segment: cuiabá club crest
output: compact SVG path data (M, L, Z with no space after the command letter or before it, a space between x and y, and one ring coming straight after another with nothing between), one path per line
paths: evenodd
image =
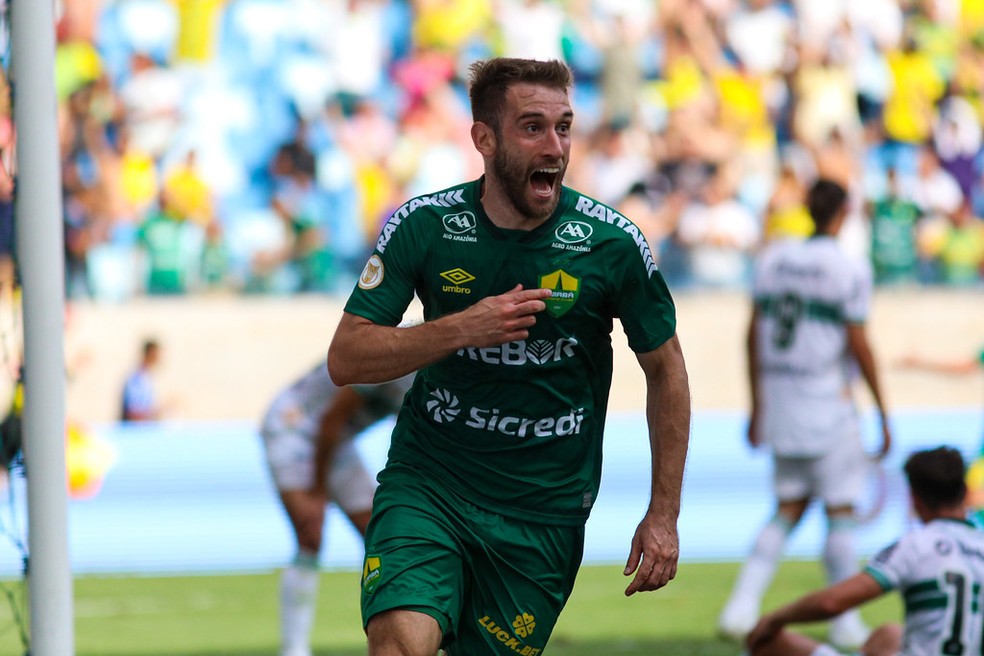
M569 311L577 300L579 294L580 280L566 272L562 270L557 270L551 273L539 276L538 283L539 287L553 290L552 296L545 300L547 312L553 316L559 317Z

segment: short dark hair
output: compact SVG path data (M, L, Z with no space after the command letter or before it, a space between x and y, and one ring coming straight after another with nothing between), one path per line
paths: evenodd
M966 495L966 469L962 453L951 447L941 446L933 449L918 451L909 456L905 463L904 468L912 494L933 510L958 506L962 503Z
M515 84L528 83L566 90L573 85L573 76L571 70L566 63L556 60L543 61L530 59L500 57L477 61L471 64L469 68L470 73L469 94L471 101L473 121L487 123L498 133L501 126L501 112L508 89Z
M812 185L807 195L807 207L815 225L817 233L824 233L847 201L847 191L838 183L828 179L820 178Z
M159 341L155 338L146 338L143 342L141 349L143 356L146 357L153 351L159 350Z

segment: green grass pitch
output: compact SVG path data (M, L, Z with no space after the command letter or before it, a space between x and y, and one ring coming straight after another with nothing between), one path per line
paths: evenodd
M75 640L77 656L269 656L276 653L278 638L278 573L174 577L80 577L74 582ZM737 572L737 563L683 563L674 581L661 591L626 598L622 593L627 583L619 566L583 566L574 592L545 653L555 656L596 656L601 653L622 656L738 656L741 646L715 638L715 621ZM322 575L313 645L316 656L354 656L366 654L358 609L358 571L331 571ZM818 562L783 562L764 605L767 609L823 584L822 572ZM9 602L0 605L0 655L24 654ZM862 608L863 616L871 625L900 618L901 605L892 594ZM3 581L6 591L23 596L23 585L18 581ZM811 625L806 631L822 638L824 625Z

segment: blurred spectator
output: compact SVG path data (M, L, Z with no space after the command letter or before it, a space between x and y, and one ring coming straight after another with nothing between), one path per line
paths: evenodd
M144 250L146 261L145 291L152 295L167 295L182 294L189 290L189 282L194 274L193 265L200 251L201 228L185 221L170 210L166 195L162 192L158 207L150 212L139 228L138 239Z
M311 34L311 40L328 49L328 59L333 63L332 72L338 96L347 110L361 99L378 97L385 92L387 66L391 45L388 41L386 31L386 2L379 0L345 0L326 3L331 15L326 23L329 33L317 32Z
M944 170L951 174L959 185L964 199L971 199L976 178L977 160L982 148L982 131L979 119L971 103L964 98L956 95L948 95L939 103L939 111L933 126L932 144Z
M565 22L564 10L560 3L553 0L497 0L494 4L494 16L501 39L501 55L508 57L520 57L544 60L564 59L562 48L563 30Z
M926 54L942 79L949 80L953 77L956 52L958 45L957 23L959 19L960 1L944 0L922 0L915 3L908 18L908 24L912 37L916 42L919 49Z
M916 40L910 34L904 37L901 49L889 50L886 57L891 75L891 91L884 105L883 116L885 134L894 148L892 167L908 172L914 168L917 146L927 141L931 136L936 113L936 103L945 91L945 82L927 54L919 49Z
M641 119L640 108L640 96L646 77L643 61L648 29L653 19L643 12L633 13L628 7L612 13L610 23L598 23L598 28L592 36L595 45L600 49L601 65L599 76L602 119L610 123L632 124Z
M437 82L420 97L418 102L401 116L400 124L401 128L390 164L399 172L406 171L407 190L411 197L451 186L457 176L462 174L478 176L480 160L470 141L470 118L464 105L448 81Z
M162 192L165 213L187 224L181 228L183 245L182 253L183 265L189 280L188 285L197 290L213 290L226 286L229 255L226 248L223 230L216 215L212 190L199 171L197 150L192 149L186 153L184 159L165 173Z
M130 137L130 128L123 122L113 122L106 126L112 137L107 146L100 154L101 188L103 210L106 219L116 226L123 224L137 226L158 200L160 185L156 161L148 154L136 148Z
M354 223L358 223L360 239L365 243L376 236L379 228L378 219L388 207L395 183L389 161L398 140L397 125L384 113L381 104L368 100L358 101L348 120L340 121L338 127L338 139L340 144L351 157L354 170L354 181L358 202L357 217L352 217Z
M493 0L411 0L408 4L412 5L412 41L422 50L446 53L464 53L473 48L484 50L489 47L481 42L490 40L493 21ZM399 5L400 1L392 4Z
M222 224L214 219L205 226L204 242L201 252L198 284L203 291L219 291L228 289L232 284L229 278L230 262L231 256L226 242Z
M652 166L652 161L644 147L648 141L634 129L633 131L625 121L618 120L608 122L598 127L591 136L592 142L587 152L582 155L578 174L582 179L590 180L596 198L606 204L613 205L626 196L634 185L644 180Z
M332 274L331 252L327 247L328 235L323 222L327 217L325 199L317 185L315 155L300 141L295 140L281 146L270 163L275 186L271 204L283 227L283 241L279 246L257 253L253 263L253 284L257 291L294 292L323 289Z
M788 4L774 0L749 0L738 4L734 11L729 14L725 21L725 32L728 44L744 68L758 75L773 75L779 73L785 65L789 56L789 50L796 37L795 33L796 29L795 16Z
M131 56L128 76L119 89L119 97L124 109L125 121L132 147L136 150L157 159L165 154L182 125L181 106L187 91L178 70L161 64L147 54L138 51Z
M684 210L680 218L677 233L680 242L687 248L692 282L702 287L738 288L748 283L751 270L751 256L761 237L761 229L758 219L731 194L725 177L719 172L705 187L701 200L692 204Z
M100 180L99 153L104 146L101 129L92 112L93 83L86 83L71 92L61 117L60 130L64 231L66 294L69 299L89 296L91 292L88 274L87 254L96 236L95 223L99 197L97 191Z
M918 149L916 176L906 176L905 187L922 213L929 216L950 215L956 212L963 203L963 195L956 179L942 167L938 156L931 146L926 145Z
M174 215L203 227L215 220L212 193L207 182L203 178L197 169L197 152L190 149L182 161L164 174L163 190L167 205L167 210Z
M919 246L921 254L932 266L932 281L955 286L969 286L979 284L984 274L984 221L974 213L969 203L964 203L959 210L944 217L938 217L924 221L920 227L919 238Z
M764 231L764 239L768 241L785 238L804 238L813 234L814 226L805 203L806 189L795 168L791 162L785 162L780 171L779 177L766 209Z
M152 421L160 419L162 414L161 406L154 379L154 373L160 362L161 354L161 346L157 340L152 338L144 341L141 350L140 362L134 371L129 374L125 380L122 394L121 419L125 422Z
M833 133L848 142L857 142L860 137L860 122L857 100L858 95L853 76L844 52L828 44L824 44L822 48L814 49L804 46L799 49L799 62L793 77L793 89L796 99L796 108L794 122L794 135L807 146L818 146Z
M809 49L819 50L826 47L843 24L847 16L848 0L825 0L821 2L814 0L793 0L793 5L796 11L799 42Z
M174 41L174 59L178 62L185 62L203 64L212 60L218 48L219 26L222 11L228 0L179 0L174 3L177 13L177 34Z
M914 283L918 281L919 263L916 241L916 233L917 223L922 215L918 206L902 193L898 176L889 168L887 180L886 193L872 202L867 210L871 219L871 259L876 284Z

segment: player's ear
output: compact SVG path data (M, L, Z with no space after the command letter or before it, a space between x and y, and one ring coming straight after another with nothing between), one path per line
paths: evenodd
M484 156L493 156L496 148L496 140L495 133L491 126L483 122L474 122L471 128L471 135L474 146L479 153Z

